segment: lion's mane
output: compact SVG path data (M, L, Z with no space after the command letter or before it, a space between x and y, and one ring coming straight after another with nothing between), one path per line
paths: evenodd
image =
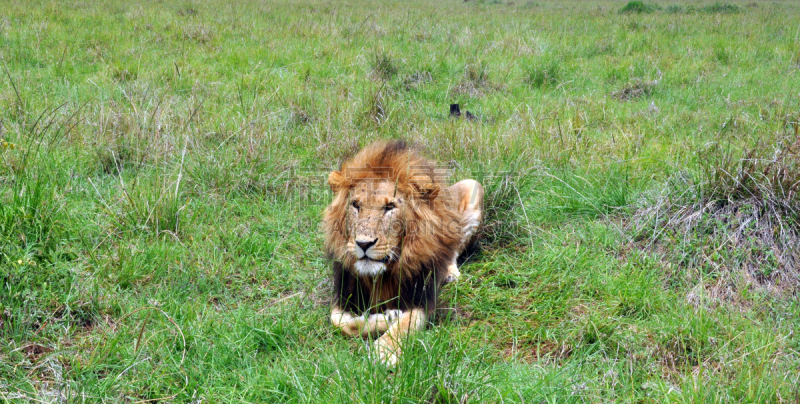
M403 141L376 142L363 149L352 158L342 163L340 169L330 174L329 183L334 194L334 201L325 209L323 225L325 236L325 249L334 266L334 286L338 285L344 290L334 291L334 302L358 312L373 309L376 304L389 308L407 309L413 306L433 310L438 287L446 274L446 269L461 241L461 236L458 230L463 227L462 219L454 210L448 208L451 196L444 192L446 185L439 182L433 162L421 156L418 152ZM378 178L387 178L396 184L397 189L405 193L407 201L404 217L404 230L398 259L388 264L385 272L376 279L358 275L354 269L354 259L346 254L346 246L350 233L346 223L350 189L357 183ZM349 303L341 300L350 299Z

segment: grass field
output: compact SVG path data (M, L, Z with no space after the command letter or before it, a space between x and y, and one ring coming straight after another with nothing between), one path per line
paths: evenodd
M121 402L528 403L553 402L800 402L800 250L800 5L793 1L705 2L543 1L323 0L93 1L0 0L0 399L4 402ZM322 254L321 213L331 198L326 175L344 158L374 139L409 139L451 171L452 180L476 178L487 187L487 216L480 250L461 267L462 279L444 290L439 313L391 371L369 360L369 342L343 337L329 325L329 265ZM477 115L477 121L448 118L451 102Z

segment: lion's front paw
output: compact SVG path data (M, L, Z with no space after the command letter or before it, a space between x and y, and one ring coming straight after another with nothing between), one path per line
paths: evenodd
M394 367L398 361L400 352L399 348L389 339L379 338L374 343L375 361L387 367Z
M453 262L447 268L448 272L444 280L443 284L448 284L457 281L460 277L461 274L455 262Z

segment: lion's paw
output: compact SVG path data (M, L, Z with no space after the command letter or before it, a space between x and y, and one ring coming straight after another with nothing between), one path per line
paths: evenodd
M389 368L394 367L397 363L400 355L399 349L389 342L381 338L374 342L375 361Z
M448 284L457 281L460 277L461 274L456 264L455 263L451 263L448 267L447 269L448 273L444 279L443 284Z
M400 310L387 310L383 312L383 313L387 322L392 323L398 319L400 318L404 311Z

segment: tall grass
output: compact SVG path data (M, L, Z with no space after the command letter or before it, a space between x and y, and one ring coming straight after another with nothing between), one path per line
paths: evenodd
M611 1L326 2L314 0L152 3L108 2L32 2L5 2L0 9L0 332L0 401L365 402L532 402L709 401L781 402L797 396L796 236L797 40L793 30L800 10L791 2L661 4L650 13L618 13L628 3ZM325 178L341 161L375 139L412 141L455 179L475 178L486 187L486 200L480 252L461 262L462 279L442 290L439 309L425 332L415 335L396 370L374 364L367 341L342 337L327 324L330 298L329 264L321 251L320 214L332 197ZM457 103L475 119L450 118L449 105Z

